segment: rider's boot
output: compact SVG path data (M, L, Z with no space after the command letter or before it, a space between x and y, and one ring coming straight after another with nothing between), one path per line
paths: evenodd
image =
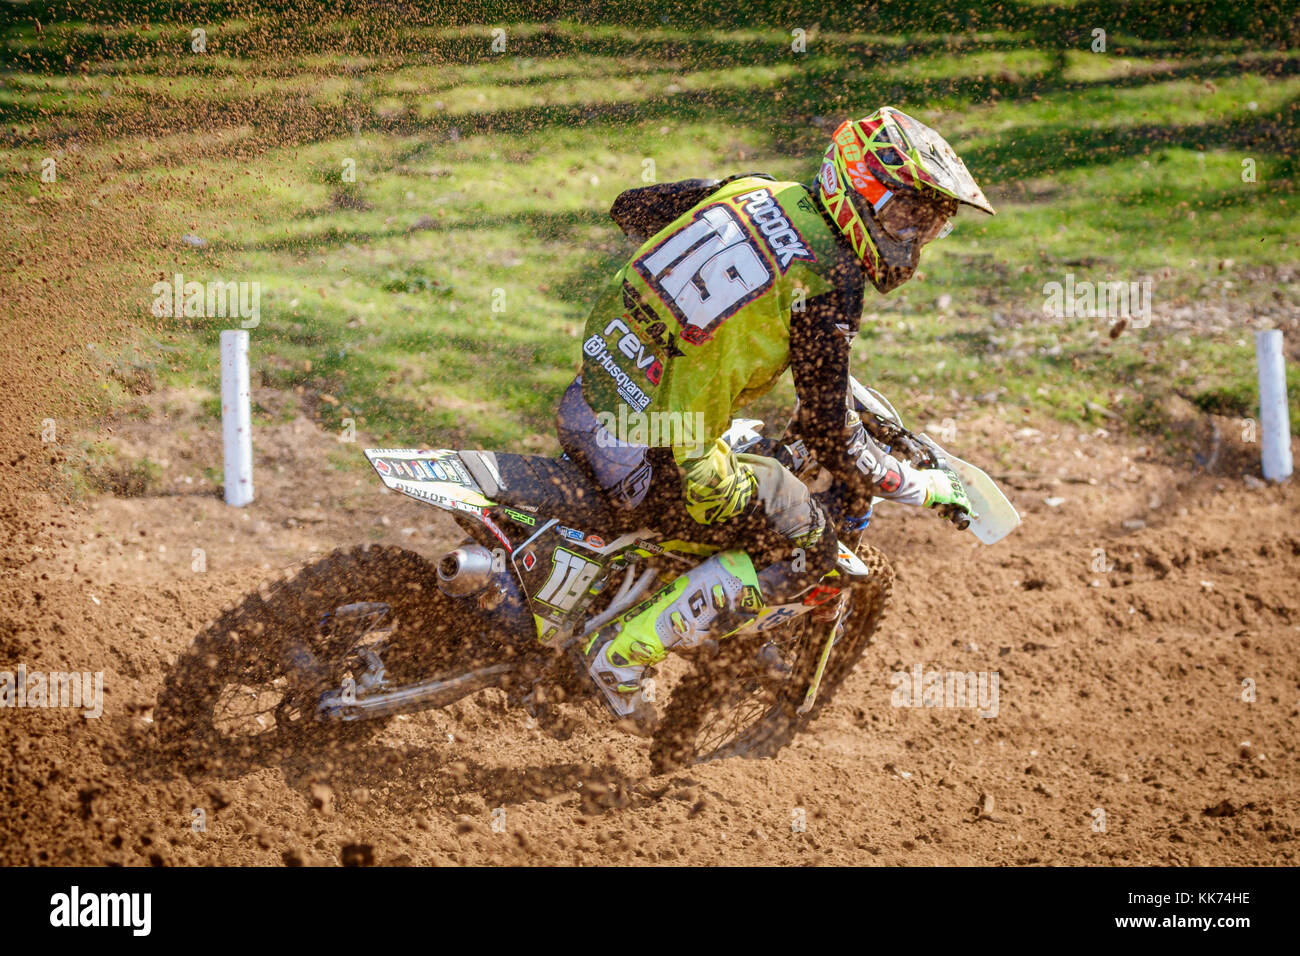
M626 728L635 733L651 733L655 719L652 702L645 697L642 679L646 668L662 661L671 647L691 647L707 637L724 638L761 612L764 606L758 576L748 555L742 551L726 551L713 556L586 639L580 647L587 670L610 708L620 717L627 719Z

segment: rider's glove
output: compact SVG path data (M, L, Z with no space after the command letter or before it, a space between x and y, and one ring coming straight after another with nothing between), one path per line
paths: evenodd
M706 454L682 462L684 498L687 510L695 521L701 524L721 523L744 513L751 507L757 491L757 480L752 467L737 458L725 441L717 439Z
M933 469L927 469L921 472L925 477L927 482L925 506L936 510L962 528L969 524L969 519L976 516L970 500L960 479L955 472L945 466L940 466Z

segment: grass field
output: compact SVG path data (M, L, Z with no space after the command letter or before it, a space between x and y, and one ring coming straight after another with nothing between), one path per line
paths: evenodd
M578 334L598 287L633 250L606 215L618 192L648 182L755 170L806 181L815 173L830 128L887 102L913 113L950 138L999 211L995 219L962 214L952 236L927 250L918 278L887 298L869 294L854 371L922 423L994 406L1010 424L1041 416L1161 432L1168 394L1223 415L1255 415L1253 329L1283 326L1297 355L1300 99L1297 21L1284 8L1202 3L915 5L859 18L790 5L751 4L746 22L611 12L545 20L522 7L494 17L454 3L420 15L384 4L272 11L269 5L190 4L182 17L160 5L15 3L3 5L0 182L6 205L2 265L22 279L33 242L76 245L78 231L111 230L92 269L119 333L93 345L109 407L146 388L170 385L216 390L219 319L154 318L152 284L163 277L260 283L261 323L252 333L256 381L297 392L302 409L333 429L348 417L377 441L553 449L552 408L578 364ZM1067 275L1098 282L1152 279L1152 324L1115 331L1105 319L1046 316L1043 286ZM1292 425L1300 430L1300 376L1291 362ZM1094 28L1106 29L1106 51L1093 53ZM205 52L195 52L193 29L204 30ZM764 407L789 401L787 384Z

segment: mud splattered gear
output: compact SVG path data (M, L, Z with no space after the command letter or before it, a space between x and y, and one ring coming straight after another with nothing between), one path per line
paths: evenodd
M588 671L612 710L621 717L633 714L644 701L642 681L646 668L664 660L668 650L678 646L692 647L707 636L721 639L758 615L765 606L753 563L744 551L727 551L711 557L587 639L582 648Z
M777 561L788 558L794 548L804 548L807 571L790 579L791 588L811 585L834 564L835 540L824 532L826 517L802 481L774 457L734 452L722 439L708 445L708 454L677 464L670 448L642 446L621 442L603 426L583 398L581 378L570 385L560 403L556 426L562 448L589 472L602 492L621 510L624 531L648 524L686 540L727 548L744 548ZM713 519L701 524L700 517Z
M924 124L893 107L883 107L861 120L844 122L835 131L816 180L817 198L862 263L869 279L878 291L887 293L910 278L917 267L922 246L947 234L959 206L965 204L992 215L995 211L959 157L942 136Z
M923 503L928 481L871 440L849 409L849 351L860 321L864 280L861 255L805 186L751 173L718 183L693 180L626 191L610 212L626 233L642 243L630 262L614 274L593 308L584 331L582 372L565 393L557 418L560 442L634 523L646 517L664 529L685 518L683 537L746 550L765 561L761 575L741 550L719 554L585 640L581 650L588 672L615 713L644 721L650 704L641 696L641 677L675 644L733 632L737 613L762 610L764 596L779 603L810 587L833 567L838 546L820 506L799 479L774 458L734 452L722 436L739 410L770 390L787 367L792 370L806 448L847 489L850 514L869 513L872 495ZM921 203L910 196L891 211L889 229L918 246L942 230L943 206L925 219ZM689 438L679 428L690 421Z
M691 444L659 442L692 477L696 512L716 518L730 512L725 502L704 503L698 491L708 485L730 490L727 474L705 477L714 441L721 436L737 410L768 391L786 368L791 368L798 397L809 423L810 450L850 488L864 509L873 490L845 456L844 416L850 346L862 313L863 276L859 262L803 185L748 174L720 182L693 180L628 190L617 199L610 214L629 236L648 236L631 261L614 275L591 312L585 331L582 398L602 421L641 416L678 416L699 424ZM623 489L630 503L645 494L642 483ZM704 454L704 463L686 467L687 460Z
M945 466L918 472L925 477L927 482L926 497L923 506L942 511L946 516L959 512L963 514L974 515L974 510L962 482L955 472Z

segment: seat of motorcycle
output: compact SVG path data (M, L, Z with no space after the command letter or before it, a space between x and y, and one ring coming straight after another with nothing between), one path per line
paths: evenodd
M579 465L572 460L533 455L461 450L458 455L486 496L496 502L586 530L615 529L620 523L616 513Z

